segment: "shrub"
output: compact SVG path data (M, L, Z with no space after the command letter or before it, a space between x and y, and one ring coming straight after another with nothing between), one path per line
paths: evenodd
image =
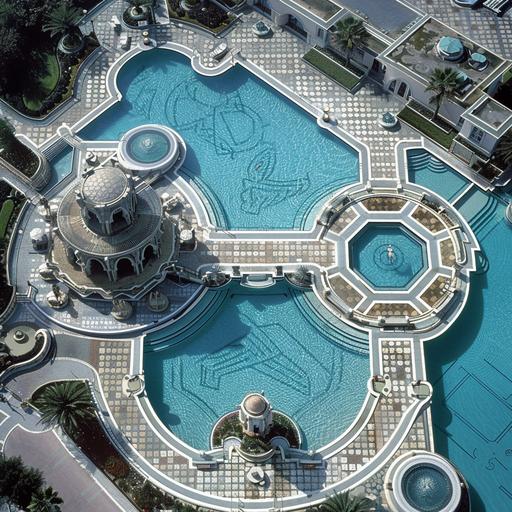
M261 439L262 438L244 435L240 448L244 452L255 455L260 454L267 452L271 449L271 446Z
M126 477L129 473L129 465L122 459L118 457L114 456L109 456L105 462L104 468L112 477L117 478L122 478Z

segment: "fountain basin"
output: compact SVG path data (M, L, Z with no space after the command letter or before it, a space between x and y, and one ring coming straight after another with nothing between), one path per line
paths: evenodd
M119 162L125 168L140 174L145 173L160 173L165 172L176 166L184 160L185 152L185 144L183 140L174 130L162 125L150 124L136 127L128 131L119 142L118 151Z

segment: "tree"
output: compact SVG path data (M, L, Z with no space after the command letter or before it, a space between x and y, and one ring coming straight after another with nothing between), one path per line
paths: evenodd
M15 130L13 126L6 120L0 117L0 148L6 152L10 152L16 144L17 140L14 134Z
M293 280L299 284L303 285L308 286L311 284L311 275L309 270L308 267L304 266L305 265L300 265L295 271L292 275Z
M87 386L84 382L76 381L66 381L53 383L45 387L41 393L31 402L39 411L41 415L41 422L48 427L54 427L59 426L69 434L77 432L79 428L79 423L92 419L95 415L95 410L92 400L91 394Z
M42 27L44 32L50 32L50 36L53 37L57 35L62 36L66 35L78 37L82 37L78 27L79 22L82 16L82 11L65 3L61 3L46 16L45 19L46 23Z
M50 486L45 489L41 489L35 492L32 497L31 501L28 507L28 511L33 512L60 512L61 510L59 505L63 503L63 499L59 497L57 492Z
M357 19L353 17L348 17L336 23L334 33L337 41L345 51L346 65L349 66L351 54L354 48L364 43L368 36L368 34L361 19Z
M429 79L429 84L426 88L426 91L434 92L429 101L430 103L435 104L435 108L432 119L435 119L444 100L448 98L453 98L457 89L461 85L461 80L456 70L447 67L443 69L439 68L434 69L430 78Z
M148 481L146 480L142 487L137 487L134 491L133 497L136 504L145 511L153 510L153 508L158 506L164 501L164 494L160 491Z
M496 148L496 154L503 162L507 167L512 166L512 131L508 131L499 142Z
M6 503L11 504L24 509L29 505L32 495L40 489L44 482L42 474L39 470L25 466L20 457L7 458L3 457L0 460L0 496Z
M373 508L373 502L368 498L360 496L351 496L349 492L345 492L341 493L336 493L325 501L320 507L321 512L370 512Z

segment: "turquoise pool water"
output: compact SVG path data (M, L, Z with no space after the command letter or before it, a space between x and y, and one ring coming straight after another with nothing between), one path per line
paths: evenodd
M227 229L289 229L301 227L307 218L307 227L312 227L311 209L319 205L334 191L359 179L359 162L357 152L318 126L313 118L244 69L238 67L217 78L200 77L192 69L188 58L167 50L157 49L134 57L119 73L118 84L124 99L80 132L80 136L86 139L118 140L127 130L144 123L160 123L171 127L180 133L187 145L188 150L183 172L208 200L212 207L213 222Z
M336 323L328 324L312 311L320 306L312 294L295 293L283 284L277 284L269 291L249 291L237 285L226 292L210 292L203 300L211 303L208 309L203 308L199 330L195 326L193 309L189 313L193 318L147 337L144 364L147 392L152 404L163 423L178 436L197 449L208 449L211 429L218 418L237 407L249 391L264 391L274 408L291 416L301 428L306 448L318 448L332 440L344 431L354 419L363 403L370 374L366 335L347 327L336 329ZM160 350L148 346L158 340L176 344ZM219 301L211 300L210 294L218 294Z
M72 172L73 152L74 154L73 148L68 146L60 153L54 158L50 162L51 178L45 190L49 190L59 183L63 179Z
M434 384L433 415L436 449L454 462L468 480L472 495L472 510L476 512L504 512L512 510L512 393L512 345L511 341L512 309L511 293L512 287L512 229L504 219L505 205L494 196L473 189L461 202L459 209L471 225L479 240L482 250L478 271L472 276L470 294L466 307L458 320L444 335L426 344L426 358L429 380ZM448 197L454 193L448 182L445 191L441 180L439 187L443 196ZM427 177L428 171L423 170L423 178L435 181L437 175Z
M166 136L155 130L145 130L144 132L138 133L132 136L128 145L128 153L135 161L146 163L154 163L165 157L169 150L169 142Z
M374 288L383 289L406 289L426 267L427 261L425 244L406 228L394 223L370 223L359 232L350 243L350 264L353 269Z
M457 196L469 185L469 181L443 162L435 157L430 153L422 149L414 149L407 152L407 157L409 176L409 181L425 187L439 194L449 201L451 201Z

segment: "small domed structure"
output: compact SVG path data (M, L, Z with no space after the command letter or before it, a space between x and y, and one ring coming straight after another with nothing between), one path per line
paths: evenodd
M450 61L459 61L463 57L465 49L463 44L460 39L450 36L442 36L437 45L437 50L440 57L445 60Z
M261 393L251 393L245 397L240 406L239 418L243 426L244 433L248 435L263 435L268 432L269 429L272 424L272 409L267 399Z
M83 218L90 229L99 234L110 235L133 222L136 205L136 197L131 177L120 169L112 166L108 166L91 170L84 174L84 177L77 195L77 201L81 208Z

